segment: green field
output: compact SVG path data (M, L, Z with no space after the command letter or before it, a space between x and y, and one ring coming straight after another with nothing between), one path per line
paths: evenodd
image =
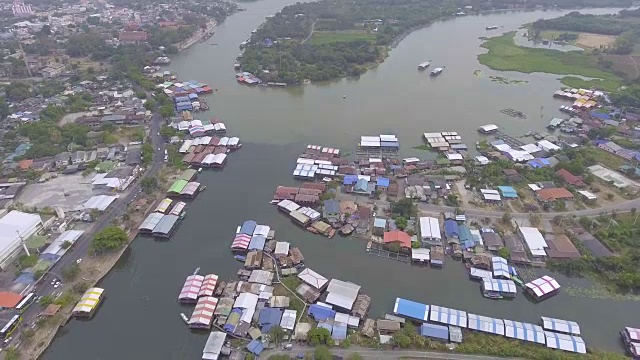
M566 76L561 79L561 83L569 87L574 88L578 88L587 89L594 88L602 90L611 92L617 90L621 85L619 81L613 80L604 80L598 79L584 80L584 79L572 76Z
M606 80L604 84L610 89L614 87L619 87L621 79L617 75L598 69L596 57L577 51L563 52L555 50L522 47L515 44L513 38L516 32L510 32L500 36L487 40L481 46L488 49L488 53L479 55L478 58L480 63L494 70L505 71L516 71L526 73L540 72L563 75L577 75ZM569 82L576 83L575 78L569 78Z
M376 42L376 36L373 34L369 34L365 32L347 31L342 32L326 31L328 32L320 31L315 31L312 36L308 43L315 45L320 45L333 43L340 42L347 42L360 40L372 42Z

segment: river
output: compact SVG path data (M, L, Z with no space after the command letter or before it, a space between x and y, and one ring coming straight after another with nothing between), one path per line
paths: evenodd
M520 295L514 301L492 301L481 297L477 283L470 282L461 264L448 259L443 270L426 269L366 255L363 241L337 236L332 240L301 230L268 204L276 185L292 185L292 164L307 143L319 143L352 152L361 134L397 133L404 150L421 143L421 132L459 131L470 146L477 137L475 129L484 123L495 123L515 135L531 130L542 131L561 103L551 97L560 85L555 75L504 73L498 75L530 82L525 85L503 85L489 81L488 75L498 74L478 64L476 57L482 51L478 37L488 35L484 28L489 25L503 25L495 34L516 29L522 24L544 17L555 17L565 12L556 11L497 14L458 18L434 24L411 34L392 50L387 61L359 78L288 89L252 88L236 84L232 67L240 43L269 15L278 11L293 0L269 0L244 5L248 10L233 16L219 26L211 39L177 56L170 67L184 80L198 79L219 90L208 98L214 113L225 121L230 134L240 136L245 146L231 156L223 172L205 171L198 178L209 188L188 205L188 215L170 241L157 241L143 237L136 239L114 269L99 284L107 290L107 299L91 321L72 321L64 327L42 358L47 359L199 359L207 334L189 332L179 316L180 311L190 314L192 308L176 304L176 298L186 276L201 266L201 273L215 273L225 280L235 275L239 265L228 251L236 226L248 218L276 228L276 237L301 248L308 266L329 278L337 278L358 283L373 300L370 316L375 317L392 310L394 298L398 296L490 316L537 323L542 315L579 321L587 345L620 352L617 333L624 327L640 325L638 302L599 300L561 294L535 306ZM434 66L446 66L445 73L433 79L416 71L417 63L431 59ZM529 114L529 120L516 120L499 113L501 108L513 108ZM478 69L483 71L483 78L472 75ZM569 281L561 278L563 286Z

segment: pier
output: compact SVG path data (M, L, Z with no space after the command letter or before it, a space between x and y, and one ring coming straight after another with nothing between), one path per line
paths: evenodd
M409 256L398 253L391 252L384 250L371 247L367 247L367 250L366 250L368 254L399 261L406 263L410 262L409 261Z
M507 144L513 148L518 148L526 144L523 142L511 136L506 134L499 130L497 130L494 134L494 136L498 139L502 140Z

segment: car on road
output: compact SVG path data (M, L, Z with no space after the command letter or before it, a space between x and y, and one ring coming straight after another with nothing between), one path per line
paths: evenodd
M55 283L53 286L54 288L58 288L59 287L59 283Z
M81 263L82 259L83 258L80 258L76 260L77 265L78 264Z

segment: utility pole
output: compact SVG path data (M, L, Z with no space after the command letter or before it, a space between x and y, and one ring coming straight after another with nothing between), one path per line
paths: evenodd
M16 234L17 233L24 250L26 252L27 256L29 256L31 255L29 251L25 241L24 240L22 236L18 230L16 230Z

